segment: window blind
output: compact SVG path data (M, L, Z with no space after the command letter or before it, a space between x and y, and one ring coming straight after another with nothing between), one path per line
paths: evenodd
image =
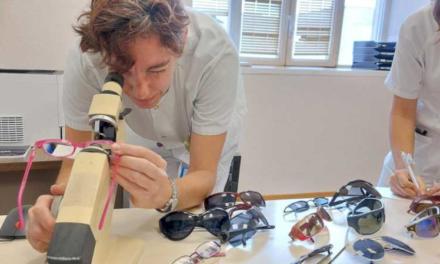
M278 55L279 53L280 38L281 12L282 0L244 0L242 11L242 28L240 44L240 53L247 55Z
M213 16L215 17L220 16L228 16L228 9L229 11L228 4L229 0L192 0L192 4L193 8L197 10Z
M296 9L294 31L292 45L292 58L324 59L329 58L331 51L331 42L333 33L335 8L335 0L296 0Z

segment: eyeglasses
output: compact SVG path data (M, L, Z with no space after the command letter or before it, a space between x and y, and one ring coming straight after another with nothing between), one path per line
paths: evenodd
M420 237L435 237L439 234L440 230L440 206L433 206L426 209L417 214L409 224L405 226L407 230L412 236L416 235Z
M352 247L356 255L357 255L369 261L378 261L384 258L385 252L386 251L396 250L406 255L410 256L415 254L415 251L409 246L401 241L391 237L383 236L375 239L368 238L360 239L356 241L352 244Z
M371 198L365 198L355 206L354 210L351 211L347 216L348 227L349 226L356 230L357 233L364 235L369 235L375 233L379 231L385 221L385 212L383 204L379 199Z
M329 206L333 206L338 205L343 203L347 203L356 202L368 197L381 198L381 194L376 190L372 184L366 181L362 180L354 180L341 187L333 196L330 202L329 201Z
M246 191L238 193L228 192L222 192L213 194L204 199L204 206L206 210L208 210L217 207L224 208L224 209L232 207L236 204L238 196L243 203L246 203L260 207L265 207L265 201L261 194L257 192L253 191Z
M172 264L196 264L205 259L208 259L214 257L220 257L225 256L225 254L221 252L221 245L219 241L216 240L212 241L204 242L196 248L194 252L189 255L182 256L172 262Z
M293 264L300 264L309 259L317 255L322 253L327 252L328 255L331 255L331 250L333 247L333 245L332 244L328 244L312 251L309 253L300 257L296 262L292 263Z
M222 234L228 230L230 226L230 221L228 212L220 208L215 208L198 215L182 211L176 211L169 213L161 218L159 222L160 231L168 238L175 241L184 239L192 233L195 227L203 227L215 236L222 238Z
M311 202L315 207L324 206L328 205L328 199L324 197L317 197L312 200L304 201L306 200L297 201L290 204L285 207L284 212L286 214L303 212L309 210L310 208L309 202L310 203Z
M227 232L223 233L224 240L229 242L233 246L235 247L242 244L246 247L246 241L253 237L258 230L263 230L276 228L274 225L270 225L267 219L258 207L253 206L249 209L232 217L230 222L231 222L230 228ZM259 225L260 221L264 225Z
M429 207L436 205L440 205L440 195L435 195L433 196L420 196L415 198L412 202L409 207L408 213L418 213Z
M310 239L313 243L314 241L313 237L320 232L324 229L324 220L328 221L332 221L331 217L326 210L322 207L318 207L316 212L308 215L303 218L294 225L292 227L289 235L292 240L300 240L302 241Z
M42 149L47 155L58 158L65 158L73 156L79 148L94 147L96 151L101 151L107 155L111 155L109 150L114 142L109 140L96 140L83 143L74 143L67 140L57 139L48 139L36 141L32 147L32 150L28 158L26 167L20 186L17 198L17 203L19 218L18 228L23 230L25 223L24 225L23 205L22 200L31 167L36 154L36 149ZM115 174L118 166L117 165L113 171L111 185L105 203L104 210L101 217L99 227L97 228L101 229L105 220L105 216L111 199L116 188Z

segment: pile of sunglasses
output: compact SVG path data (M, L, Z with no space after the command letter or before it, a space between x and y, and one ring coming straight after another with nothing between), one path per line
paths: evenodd
M409 224L405 226L408 233L412 236L416 235L420 237L430 238L438 236L440 232L440 206L434 206L427 208L422 211L415 216Z
M357 204L351 212L347 216L347 220L348 226L353 228L356 232L362 235L370 235L375 233L380 230L383 225L385 221L385 212L383 204L380 199L372 198L365 198Z
M300 241L309 240L314 242L313 237L323 230L325 226L324 224L324 220L328 221L332 221L331 217L326 210L322 207L318 207L317 211L306 216L293 225L289 234L290 238L293 240L302 240Z
M386 251L395 251L408 256L411 256L415 254L415 251L409 246L403 242L391 237L387 236L382 236L377 238L363 238L356 241L352 244L352 248L357 255L368 261L378 261L383 259Z
M161 232L168 238L175 241L184 239L191 234L196 227L204 228L209 232L220 239L221 242L229 242L232 246L237 246L241 244L246 245L246 241L252 237L258 230L271 229L275 227L269 224L266 218L262 213L259 207L265 206L265 201L260 193L252 191L248 191L239 193L225 192L213 194L205 199L204 204L206 212L196 215L188 212L180 211L171 212L164 216L159 221L159 227ZM238 197L242 203L237 202ZM238 213L234 215L237 211L244 211Z
M354 180L341 187L333 196L329 203L330 208L331 207L343 204L343 203L348 204L354 204L365 198L378 198L378 199L382 198L381 194L376 190L372 184L366 181L362 180Z
M440 195L436 195L432 196L422 195L424 196L419 196L413 199L413 200L409 207L408 213L419 213L425 209L431 207L431 206L440 205Z

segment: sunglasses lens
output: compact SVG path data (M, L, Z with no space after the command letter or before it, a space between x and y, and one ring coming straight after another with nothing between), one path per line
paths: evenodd
M297 212L295 213L306 211L310 208L307 202L305 201L298 201L289 205L288 208L291 209L292 212Z
M434 237L438 235L439 233L439 224L437 219L436 216L431 216L417 223L415 227L416 233L418 236L423 237Z
M227 212L223 210L213 210L206 213L208 214L203 215L203 226L211 233L216 236L218 236L223 232L229 230L230 226L230 222L229 217Z
M229 243L233 246L235 247L240 245L245 241L249 240L251 238L255 235L256 231L255 229L245 229L239 231L233 232L229 240Z
M181 240L188 236L191 233L195 226L195 222L190 215L180 212L173 212L161 218L159 222L160 231L168 238L174 240Z
M214 256L220 252L221 247L219 243L215 241L210 241L208 242L203 244L198 247L195 251L200 256L203 258L210 258Z
M247 192L242 192L240 195L240 199L245 202L247 202L258 207L263 207L265 206L265 202L261 194L257 192L249 191L245 191Z
M393 249L399 250L410 255L414 255L415 253L414 249L411 248L411 247L404 243L398 240L388 236L382 236L381 239L389 244L393 246Z
M328 205L329 202L327 198L321 197L317 197L319 198L315 198L313 201L316 207L317 206L323 206Z
M368 235L373 234L380 230L384 221L384 215L383 211L376 211L378 212L373 212L357 218L357 230L355 226L355 228L358 233L364 235Z
M236 199L235 195L232 193L219 193L211 196L206 199L204 203L205 205L205 209L208 210L213 208L218 207L225 209L231 207L235 205Z
M314 236L320 232L324 227L324 225L320 217L314 213L307 216L294 225L294 226L291 231L290 235L296 238L297 239L304 240L304 238L308 239ZM296 233L299 233L297 232L301 233L302 238L300 237L295 237Z
M68 156L72 154L74 150L74 148L71 144L64 142L48 142L44 144L43 143L42 149L49 155L50 155L54 157L64 157Z
M358 240L353 244L353 248L357 253L357 254L369 260L379 260L383 258L384 256L384 249L381 244L376 241L369 239L360 239L362 240Z

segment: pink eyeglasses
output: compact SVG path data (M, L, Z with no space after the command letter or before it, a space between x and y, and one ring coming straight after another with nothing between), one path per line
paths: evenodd
M43 149L46 154L53 157L62 158L72 157L77 151L78 148L83 148L95 145L105 147L105 149L109 149L114 142L109 140L96 140L83 143L74 143L67 140L57 139L47 139L45 140L40 140L35 143L29 156L18 194L17 203L19 218L18 228L23 230L24 226L23 205L22 200L24 191L27 183L29 172L36 154L36 149ZM104 208L100 220L98 228L102 229L110 202L111 201L117 185L115 178L117 172L119 168L119 156L116 156L114 165L112 169L111 184L106 199Z

